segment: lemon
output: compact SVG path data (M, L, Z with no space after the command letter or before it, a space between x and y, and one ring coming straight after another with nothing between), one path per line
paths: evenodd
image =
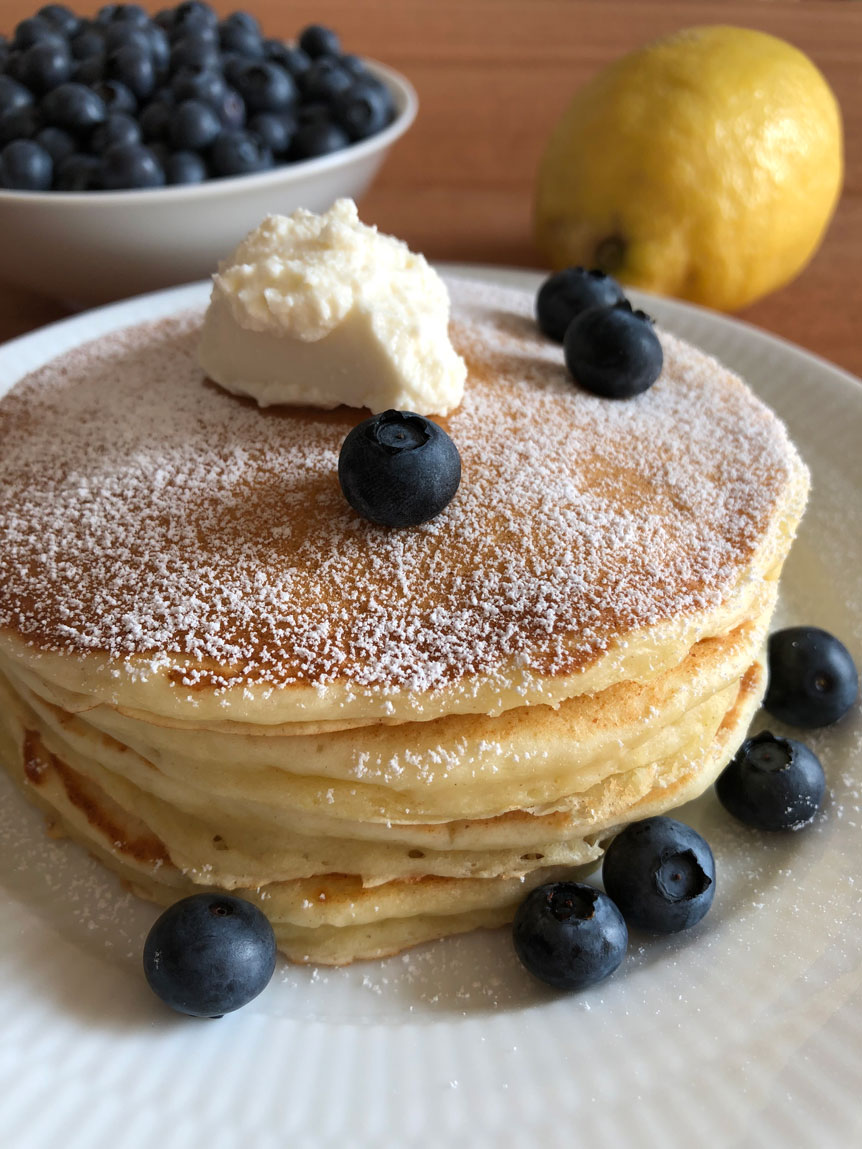
M535 228L537 244L555 269L578 264L604 269L628 284L724 310L737 309L786 283L802 269L818 247L840 193L843 170L841 114L831 88L808 57L788 43L759 31L726 26L692 28L659 40L618 60L578 91L552 134L538 171Z

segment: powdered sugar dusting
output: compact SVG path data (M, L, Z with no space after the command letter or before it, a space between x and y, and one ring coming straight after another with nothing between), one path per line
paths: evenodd
M30 377L0 403L0 476L6 496L0 515L0 622L43 648L70 652L101 651L118 660L147 658L153 666L177 667L176 681L187 686L336 681L424 690L475 674L493 674L511 660L540 673L563 673L588 663L625 630L717 604L760 538L789 479L793 455L781 425L745 388L708 358L665 335L666 371L650 393L622 403L595 398L573 386L562 365L561 349L540 337L531 319L532 297L510 289L452 282L454 337L471 370L464 405L445 422L462 455L463 483L453 503L431 524L393 532L360 520L341 497L336 473L339 444L361 413L262 411L205 383L193 355L202 315L193 313L119 332L67 354Z

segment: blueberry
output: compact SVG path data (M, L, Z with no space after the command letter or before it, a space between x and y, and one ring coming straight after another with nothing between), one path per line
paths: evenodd
M811 822L822 804L825 792L825 776L821 763L814 753L802 743L764 732L745 741L737 753L716 781L716 794L723 806L736 818L748 825L761 830L772 831L799 829Z
M262 30L259 20L251 13L244 11L235 11L223 19L219 25L219 32L227 28L240 28L259 37L262 35Z
M92 89L101 97L108 113L124 113L132 116L137 113L138 105L137 99L129 88L124 84L116 80L102 81Z
M572 990L585 988L606 978L618 968L626 952L628 941L626 923L610 897L586 884L562 881L541 886L531 892L518 908L513 924L513 941L518 958L531 974L555 988Z
M829 725L841 719L852 706L858 696L859 682L858 673L848 650L838 639L824 630L812 627L798 626L779 631L770 636L768 644L769 680L763 707L774 717L793 726L810 729Z
M258 113L249 120L248 129L257 135L272 152L276 156L284 155L290 147L296 128L296 119L293 113L289 111L280 113L270 112Z
M23 75L24 71L24 51L16 51L9 51L3 67L4 75L20 84L24 83Z
M299 105L296 110L297 126L302 127L331 122L331 108L326 102L306 102Z
M70 38L76 34L82 25L82 20L73 13L68 7L58 4L50 4L38 9L37 17L47 22L66 38Z
M373 522L392 527L406 527L421 524L436 516L451 502L461 482L461 460L457 448L448 434L432 421L411 412L389 410L365 420L351 430L342 444L338 465L338 476L342 491L349 504L361 515Z
M156 70L151 56L148 50L137 45L130 43L114 51L107 57L106 70L107 77L125 84L139 100L149 98L156 86Z
M263 58L264 54L263 40L259 32L236 24L224 23L219 27L219 43L222 51L236 53L249 59L254 58Z
M73 61L67 46L49 41L43 41L28 48L24 55L23 72L25 83L34 92L43 93L70 79L73 68Z
M663 363L663 352L650 318L640 311L633 311L627 301L610 307L592 307L581 313L569 325L564 336L564 350L566 366L576 382L587 390L604 397L619 399L631 397L649 389L660 375Z
M246 174L268 170L273 166L273 155L260 138L244 130L232 129L224 129L216 139L211 152L211 161L214 174L222 177Z
M174 26L175 20L175 8L168 8L159 11L152 19L154 24L159 27L167 33L170 33Z
M187 897L174 904L159 917L147 936L143 956L144 973L149 986L159 998L176 1011L198 1017L217 1017L245 1006L263 991L271 980L276 965L276 944L272 927L263 913L248 901L229 895L200 893Z
M150 24L145 28L150 53L155 67L158 73L167 72L170 60L171 46L167 34L155 24Z
M105 38L103 33L91 28L85 28L70 41L70 52L75 60L84 60L94 56L103 55L105 51Z
M214 107L224 128L231 129L241 129L245 125L246 117L246 111L244 102L239 94L233 88L228 88L223 97Z
M204 45L214 52L219 53L218 34L217 28L204 24L189 26L176 26L169 32L169 39L172 48L176 44L182 41L188 42L190 41L200 45Z
M16 49L24 50L42 41L48 40L54 42L63 41L56 27L46 20L38 17L32 17L22 21L16 26L13 44Z
M43 98L41 105L41 109L48 123L65 129L76 134L88 132L106 119L107 112L104 101L93 90L79 83L70 82L56 87Z
M8 113L33 104L33 95L26 86L5 75L0 75L0 114Z
M74 67L72 73L72 81L86 87L91 87L96 85L104 79L106 67L105 55L98 54L79 61Z
M312 64L311 58L304 52L300 48L288 45L278 39L269 39L264 41L264 53L266 58L280 65L296 79L305 74L310 68Z
M298 41L298 46L312 59L325 55L338 56L341 49L340 40L334 31L324 26L318 25L310 25L301 32Z
M188 65L219 69L221 65L221 59L217 48L214 43L190 37L184 37L171 44L169 67L172 72L183 66Z
M266 61L249 63L236 78L235 86L245 103L247 110L250 114L260 111L280 111L293 106L297 97L296 86L291 76L284 69L273 63Z
M568 325L578 315L589 308L599 306L609 307L626 299L618 282L600 270L588 270L582 267L570 267L547 278L541 286L536 297L536 315L539 327L550 338L562 343Z
M218 24L218 17L210 5L199 0L189 0L176 6L172 28L174 32L199 34L209 32L215 36Z
M142 189L163 186L165 182L165 174L153 153L145 146L137 144L111 146L102 155L97 176L100 186L106 190Z
M35 137L35 141L48 152L51 157L56 172L57 168L64 160L75 152L77 145L73 136L65 130L52 126L48 126L40 130Z
M0 152L0 188L33 191L44 191L50 189L53 173L53 166L50 154L33 140L19 139L7 144Z
M171 153L166 157L163 165L167 183L171 185L202 183L207 177L207 167L202 157L196 152L182 150Z
M164 93L159 98L152 101L143 108L139 116L139 124L143 138L147 142L167 139L175 106L173 100L166 99Z
M333 102L333 117L353 141L364 139L383 130L390 121L391 103L387 92L382 86L359 79L354 81L345 91L336 96Z
M39 132L43 125L42 118L37 108L31 105L0 115L0 146L4 146L12 141L32 138Z
M101 153L114 146L136 144L141 142L141 130L137 121L127 114L115 112L109 114L104 123L94 129L89 142L90 150L95 153Z
M107 5L98 12L97 21L105 13L105 23L112 23L129 24L135 26L143 26L149 23L149 15L141 5L130 3Z
M97 187L97 181L99 162L96 157L81 153L74 153L59 162L57 166L55 184L56 190L77 193L91 190Z
M171 78L170 87L177 101L192 99L202 101L215 107L222 102L227 91L227 84L221 72L212 68L187 65L180 68Z
M130 23L115 23L108 26L104 33L104 51L109 53L127 45L131 44L150 54L150 43L147 29Z
M234 53L226 53L221 56L221 69L227 83L231 86L235 86L237 80L250 62L244 57Z
M341 66L337 58L330 56L322 56L315 60L309 70L302 76L301 87L304 98L309 101L331 101L349 89L354 81L354 77Z
M164 140L156 140L144 141L146 146L155 158L160 167L164 170L169 158L173 153L165 138Z
M342 68L356 78L367 78L370 74L361 58L353 54L343 54L339 56L339 63Z
M339 151L348 146L351 141L342 127L326 119L315 119L308 122L299 124L293 141L291 154L295 159L313 158Z
M79 17L63 4L45 4L34 17L20 22L11 38L0 35L0 144L30 140L49 157L57 190L159 186L170 163L170 183L192 183L210 177L246 174L271 169L276 155L281 162L327 155L382 129L392 116L391 94L357 56L343 55L335 32L318 24L304 28L296 44L264 38L258 18L247 12L234 12L220 20L212 7L200 0L188 0L151 18L142 4L105 3L91 19ZM139 132L128 117L137 118ZM100 161L110 151L111 162ZM190 158L198 150L207 155Z
M181 150L204 150L213 143L222 130L222 124L215 110L207 104L197 100L185 100L177 105L173 112L168 131L168 140L173 148Z
M172 89L169 84L161 86L155 90L151 97L149 102L157 101L174 106L177 102Z
M670 933L690 928L703 918L711 906L715 891L715 867L712 853L707 843L695 830L671 818L662 816L649 818L629 825L615 838L606 852L603 864L603 880L606 891L618 906L628 925L654 932Z

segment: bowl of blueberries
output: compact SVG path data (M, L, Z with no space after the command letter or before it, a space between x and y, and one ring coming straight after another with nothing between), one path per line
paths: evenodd
M76 305L93 304L204 277L267 213L289 213L300 207L323 212L339 197L359 198L369 186L391 145L410 127L417 110L416 92L405 78L385 65L344 52L336 32L316 24L300 30L294 42L267 37L254 15L240 10L222 18L203 0L190 0L151 15L137 3L104 5L94 17L81 17L62 4L47 4L0 40L0 279Z

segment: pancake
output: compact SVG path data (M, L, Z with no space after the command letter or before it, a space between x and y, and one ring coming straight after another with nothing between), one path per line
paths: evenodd
M738 693L740 679L763 648L765 619L724 639L704 640L680 666L647 687L624 683L601 696L580 696L556 708L525 707L497 719L460 716L377 731L388 750L372 750L373 736L359 746L367 761L362 777L335 778L338 766L313 750L297 751L288 739L271 739L232 747L224 734L197 748L200 731L163 741L158 747L136 735L106 737L95 712L72 717L22 686L0 678L0 696L11 736L23 747L34 742L95 785L113 804L136 813L159 839L164 853L192 879L233 889L331 872L360 873L368 886L403 877L440 876L519 877L542 859L582 863L582 840L602 820L618 820L674 755L705 753ZM407 744L411 749L414 777L399 777L390 794L370 763L386 768L391 749ZM475 765L481 755L462 754L458 766L433 779L425 767L432 757L456 760L463 746L494 748L484 772ZM319 766L319 774L296 773L293 761ZM200 752L198 759L183 750L182 741ZM508 758L510 769L501 777L500 763Z
M534 851L531 868L518 875L492 878L429 876L398 878L381 885L365 885L359 876L337 873L272 883L238 892L261 907L271 921L279 947L293 962L338 965L356 960L385 957L422 942L478 928L507 924L529 890L546 881L576 878L593 867L605 845L625 822L653 815L697 797L713 781L743 737L765 688L765 669L761 661L750 666L708 747L688 745L666 762L655 762L610 790L585 794L592 830L580 843L570 839L565 863ZM31 799L48 811L53 834L64 831L121 876L135 893L165 905L190 893L223 886L197 883L173 863L164 845L136 814L112 801L98 786L51 752L31 730L26 733L20 751L9 732L11 708L3 706L0 728L0 754ZM559 827L571 825L566 814L544 816Z
M445 421L461 452L464 478L458 496L436 520L408 531L390 531L359 519L342 498L335 473L343 434L366 413L259 409L203 382L194 355L201 315L194 314L108 336L35 373L0 404L5 500L0 643L16 660L37 657L40 677L79 694L166 718L261 723L430 718L450 713L494 713L529 702L550 703L674 666L699 638L727 632L748 617L759 579L782 559L805 497L805 473L780 424L735 377L702 354L665 335L666 372L647 394L619 404L574 389L563 367L560 349L537 334L528 295L452 282L454 338L470 365L470 390L461 408Z
M453 338L469 367L464 403L444 421L462 456L462 488L441 516L420 527L394 532L359 519L342 498L335 473L340 442L365 412L259 409L204 380L193 356L202 316L197 311L118 332L63 356L22 381L0 404L0 756L12 774L57 823L147 896L164 903L196 889L231 889L259 902L272 919L281 947L295 960L341 962L388 953L431 937L508 920L531 885L595 864L609 835L630 820L668 809L704 790L735 750L763 691L762 654L781 569L807 497L808 475L778 419L716 361L663 332L664 371L649 393L620 403L578 390L532 320L531 295L452 280Z

